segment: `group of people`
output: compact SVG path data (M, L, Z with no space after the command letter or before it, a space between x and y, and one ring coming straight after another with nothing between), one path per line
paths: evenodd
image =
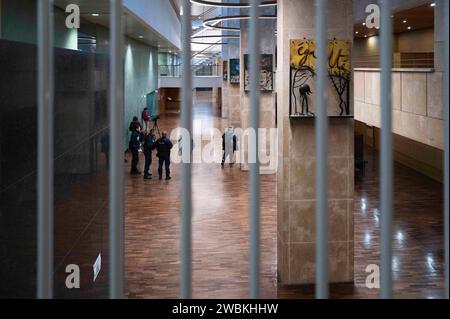
M170 155L173 144L167 136L167 132L163 131L159 139L155 134L155 130L150 128L150 117L148 114L147 109L144 109L142 116L143 121L147 124L144 130L136 115L130 124L129 129L131 133L129 144L129 150L132 154L131 169L130 175L142 175L138 168L139 162L139 151L142 147L145 158L144 173L144 180L152 179L151 168L153 151L156 150L159 161L158 169L159 179L161 180L163 176L163 166L165 166L165 174L166 180L171 180L170 169Z

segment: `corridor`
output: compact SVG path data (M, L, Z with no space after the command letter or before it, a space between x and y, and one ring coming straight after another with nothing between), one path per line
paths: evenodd
M248 233L247 210L248 195L247 186L247 173L241 171L238 166L221 168L219 164L193 164L193 298L247 298ZM126 298L179 298L179 253L180 165L172 164L172 181L143 180L142 176L129 176L129 156L126 171L126 217L125 221L126 269ZM439 184L403 166L396 165L396 181L393 248L394 294L396 298L442 298L443 294L442 217L442 192ZM366 275L365 269L368 264L379 264L379 242L378 161L377 154L368 150L365 155L368 162L365 176L355 184L354 230L355 234L355 285L348 283L331 286L331 298L377 298L378 290L365 288ZM277 242L276 175L261 175L261 298L312 298L314 294L313 286L277 286ZM211 95L207 92L196 92L194 106L194 120L202 119L202 131L213 125L223 131L227 123L215 115ZM160 128L169 132L178 126L179 114L174 112L161 115ZM152 172L156 176L156 158L154 154ZM143 165L142 157L139 165Z

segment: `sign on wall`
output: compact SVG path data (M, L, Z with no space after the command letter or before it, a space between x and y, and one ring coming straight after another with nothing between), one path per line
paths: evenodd
M260 64L260 87L261 91L273 91L273 55L267 54L262 54ZM249 68L250 62L248 53L244 57L244 90L249 92L249 87L250 75Z
M316 44L314 40L290 40L290 113L291 117L315 117L312 101L315 91L316 61ZM330 40L328 43L328 79L337 103L329 103L329 116L340 117L351 117L350 98L351 61L350 48L350 42L343 40Z

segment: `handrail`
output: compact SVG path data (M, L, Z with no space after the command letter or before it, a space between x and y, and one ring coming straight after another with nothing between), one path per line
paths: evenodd
M196 65L191 65L191 69L194 76L221 76L222 72L222 64L198 64ZM182 77L182 63L177 65L159 65L159 77Z

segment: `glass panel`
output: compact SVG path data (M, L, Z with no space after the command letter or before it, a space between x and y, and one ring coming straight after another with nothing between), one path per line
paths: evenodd
M55 148L54 171L54 223L54 280L55 298L108 298L108 273L106 268L108 256L108 179L109 121L108 115L109 85L109 0L83 2L79 7L81 16L79 28L71 28L71 22L77 24L70 15L76 11L66 12L66 8L69 2L55 0L55 44L54 57L55 61L54 144ZM77 265L80 271L80 289L70 289L65 282L70 274L65 271L69 265ZM72 284L76 285L76 279L72 279Z
M37 205L36 201L37 131L37 55L36 37L37 33L36 4L35 0L1 0L0 6L0 155L0 298L34 298L36 294L36 217Z

